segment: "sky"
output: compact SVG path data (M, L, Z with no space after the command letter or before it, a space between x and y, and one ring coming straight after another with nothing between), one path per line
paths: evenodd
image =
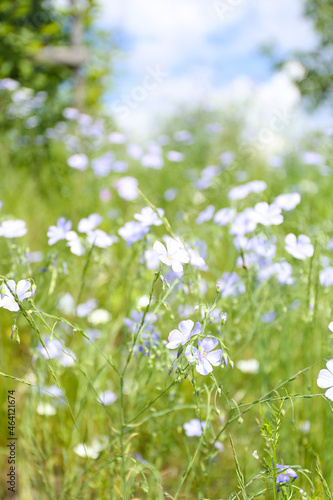
M278 56L289 56L294 51L315 48L316 38L311 22L302 16L303 0L100 0L100 13L97 22L102 29L114 31L123 51L121 57L116 63L116 78L114 87L107 97L107 105L122 125L136 127L140 125L142 129L151 127L156 115L171 113L181 103L214 103L242 97L242 93L265 88L272 83L274 92L278 90L270 62L258 49L265 44L274 44ZM238 88L236 96L234 90Z

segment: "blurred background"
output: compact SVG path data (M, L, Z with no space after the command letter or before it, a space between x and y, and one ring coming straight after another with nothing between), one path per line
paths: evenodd
M221 110L232 107L234 113L240 112L247 117L250 134L268 120L268 107L289 115L287 125L294 124L293 130L330 126L330 112L326 105L332 91L332 28L333 6L331 0L287 0L267 2L263 0L60 0L21 0L14 3L9 0L2 0L0 8L1 31L0 78L11 78L34 90L47 92L52 105L52 111L48 118L48 126L64 106L74 106L89 113L101 111L114 120L118 126L141 138L146 138L182 107ZM301 95L307 96L300 107Z
M180 319L201 317L196 305L215 301L216 283L224 273L235 272L247 283L249 293L223 298L221 307L229 313L224 339L236 363L245 361L245 369L225 370L217 376L237 405L251 403L296 373L321 361L332 349L333 338L326 329L333 316L330 285L321 286L319 276L323 266L330 271L333 229L331 200L333 187L332 138L333 0L11 0L0 0L0 223L18 224L22 234L2 233L0 240L1 274L19 279L32 278L37 286L35 300L40 310L66 318L94 336L99 350L123 363L132 332L127 325L143 313L156 265L151 253L154 240L163 238L165 227L141 233L133 219L149 203L163 209L173 230L207 259L207 267L197 263L195 279L185 274L185 286L169 299L156 328L161 341L152 355L133 358L129 367L126 406L128 417L145 406L145 399L169 382L169 366L163 343ZM0 369L11 376L1 387L5 402L11 382L17 389L19 423L22 499L52 499L79 498L109 498L109 490L120 491L121 483L117 457L121 424L118 400L110 409L111 421L100 410L80 370L55 361L62 391L80 414L80 435L75 433L69 412L50 395L43 395L18 382L18 378L48 387L55 384L46 362L38 351L39 340L24 319L2 309L0 321ZM293 215L286 214L282 232L272 232L278 247L278 258L287 259L283 239L289 232L308 235L316 248L315 260L293 261L295 286L272 280L257 288L255 267L248 270L225 223L210 222L215 211L231 206L240 213L261 200L273 201L278 195L297 192L303 202ZM147 464L162 474L164 486L174 492L184 471L184 448L189 458L196 441L187 441L182 426L194 416L193 407L169 415L169 405L194 403L191 384L184 384L181 389L155 404L165 417L144 422L126 454L130 464ZM283 462L313 469L319 452L325 477L333 484L332 453L326 438L332 434L332 414L326 400L303 399L288 414L281 434ZM210 475L211 493L217 498L236 487L233 453L225 435L221 436L220 454L205 470L204 459L212 455L204 449L183 498L207 498L206 482ZM103 368L103 360L68 325L59 323L57 332L97 384L100 391L118 390L118 377ZM246 465L248 478L258 473L251 451L264 449L255 417L263 418L258 407L233 428L239 461ZM90 214L98 214L107 244L95 247L74 230ZM290 393L312 395L316 392L317 366L287 386ZM80 452L81 444L107 440L109 453L92 449L95 469L89 471ZM73 239L50 243L47 234L68 218ZM257 181L265 188L236 199L230 199L230 191L244 182ZM92 303L95 313L107 315L106 323L77 314L77 302ZM223 400L221 418L214 414L210 427L217 435L225 419L235 416ZM148 483L153 500L162 496L151 473ZM102 471L97 487L93 482L94 470ZM6 426L6 411L1 411L1 425ZM0 451L6 457L5 444Z

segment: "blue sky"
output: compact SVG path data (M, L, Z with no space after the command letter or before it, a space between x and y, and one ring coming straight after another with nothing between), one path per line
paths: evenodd
M103 29L116 31L124 49L124 53L117 65L118 75L113 91L108 95L108 104L123 103L132 92L139 94L138 87L142 87L147 76L147 71L158 67L167 76L139 102L130 106L132 115L140 113L151 114L155 109L172 106L172 103L200 99L207 95L219 96L237 80L247 79L258 85L268 82L273 77L269 61L259 53L259 47L267 43L274 43L278 54L287 56L296 50L305 50L315 47L316 38L310 22L302 16L304 0L100 0L101 9L98 23Z

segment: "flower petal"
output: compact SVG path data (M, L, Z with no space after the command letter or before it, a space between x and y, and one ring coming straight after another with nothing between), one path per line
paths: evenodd
M20 280L17 285L17 294L20 299L21 300L22 300L21 297L28 291L31 286L30 282L26 280Z
M167 251L165 247L161 242L157 241L156 241L153 246L154 252L155 250L158 254L162 255L167 253Z
M200 322L196 322L196 323L192 331L191 336L191 337L202 332L202 324L201 326Z
M330 371L326 369L321 369L318 375L317 382L318 387L323 388L333 387L333 375Z
M206 353L209 352L215 348L218 344L218 340L214 337L210 336L208 336L203 339L199 340L198 345L199 348L203 348Z
M333 401L333 387L329 388L325 393L325 396L329 399Z
M168 338L169 343L165 346L169 349L175 349L177 348L182 344L186 343L186 339L184 343L184 336L179 330L175 329L176 330L171 331Z
M180 262L173 260L172 259L171 265L174 272L181 272L183 271L183 267Z
M218 366L221 364L223 351L221 350L223 349L219 349L212 352L210 352L206 355L206 359L214 366Z
M328 369L332 374L333 376L333 359L332 359L330 360L326 363L327 370Z
M196 368L197 372L203 375L206 375L213 371L213 369L211 365L207 360L203 358L204 359L200 359L198 365L197 363Z
M193 321L189 319L190 320L184 320L179 323L179 330L185 335L189 337L194 325L194 323Z

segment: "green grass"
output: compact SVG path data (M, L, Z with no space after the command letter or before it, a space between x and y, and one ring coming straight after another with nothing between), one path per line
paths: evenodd
M61 215L71 219L75 230L80 219L96 212L105 217L100 228L113 235L148 203L141 196L129 203L120 198L112 186L121 173L97 180L91 169L84 172L72 171L66 164L68 154L62 144L53 142L47 147L13 147L4 132L0 138L0 200L4 203L0 213L3 220L12 216L26 221L28 234L14 242L0 238L1 275L17 280L32 277L37 287L34 299L38 314L29 301L23 301L19 315L0 308L1 372L11 377L1 377L1 454L5 470L7 463L7 390L16 390L16 429L18 440L18 499L160 499L167 498L182 499L276 498L273 464L281 463L301 468L296 481L277 495L283 498L301 498L298 488L303 488L311 499L330 498L333 486L332 451L329 440L333 429L332 407L316 384L317 374L331 356L333 338L327 327L332 318L332 290L318 284L322 257L332 258L326 246L333 235L332 208L333 177L320 175L316 167L303 164L295 147L282 169L273 169L259 156L248 157L239 151L238 123L227 122L222 133L211 137L203 130L208 117L201 113L169 125L170 132L188 126L196 140L192 147L171 143L168 148L185 152L185 161L179 164L166 161L163 170L144 169L138 162L130 161L127 174L138 178L139 187L151 204L164 209L168 224L152 228L148 237L127 248L122 240L107 249L93 248L91 254L80 257L71 254L63 241L49 248L46 233ZM285 212L282 226L258 227L256 232L276 236L277 260L284 258L293 265L294 284L281 286L274 278L259 285L253 269L235 267L238 254L228 230L209 222L198 226L194 219L210 203L217 209L232 205L240 211L262 200L271 203L276 195L296 190L302 193L302 203L292 211ZM214 368L214 377L200 375L180 356L181 370L169 372L173 362L163 342L183 318L202 322L201 312L213 305L216 297L216 282L224 272L236 271L246 285L246 293L236 297L217 298L216 306L229 317L219 334L220 324L207 322L205 332L220 337L232 361L255 358L260 362L259 374L245 374L232 365ZM163 265L157 273L141 263L142 252L171 231L192 246L198 238L207 243L207 272L185 266L184 283L191 284L187 294L178 286L171 292L160 278L168 271ZM138 298L150 295L149 311L159 315L155 324L161 340L147 356L132 353L133 337L122 321L138 308ZM113 315L109 322L99 326L102 337L90 344L82 334L92 327L86 319L60 313L57 304L61 293L70 293L77 302L94 298ZM58 361L35 356L41 338L53 332L75 353L74 367L63 367ZM237 160L204 191L195 189L189 177L209 165L216 165L221 152L235 150ZM309 235L315 247L314 257L299 262L284 251L284 236L290 232ZM265 191L231 203L227 197L229 189L241 183L236 179L239 171L246 171L247 181L259 179L268 183ZM105 448L95 458L79 457L73 450L80 443L90 444L105 435ZM324 138L307 137L297 150L313 149L324 154L329 162L332 149ZM182 425L196 417L208 424L201 437L186 437ZM58 385L66 394L65 404L39 392L36 387ZM111 388L119 398L109 407L96 402L96 393ZM56 415L39 415L36 411L41 400L55 405ZM24 257L25 250L44 252L43 262L29 264ZM173 186L179 191L174 202L164 201L163 192ZM94 158L93 141L81 139L82 151ZM104 186L112 191L111 202L101 202L98 192ZM265 325L260 316L274 309L277 318ZM13 321L17 322L20 344L10 339ZM123 146L114 146L118 159L128 159ZM184 317L178 313L181 306L190 306L193 311ZM200 292L200 280L207 280L207 293ZM214 444L218 437L225 449L219 453ZM305 421L311 422L308 434L300 429ZM107 215L114 208L119 214L113 221ZM66 318L68 324L43 314ZM7 488L2 472L2 497ZM260 462L251 455L257 449ZM322 473L316 471L319 456ZM290 307L297 299L299 308Z

